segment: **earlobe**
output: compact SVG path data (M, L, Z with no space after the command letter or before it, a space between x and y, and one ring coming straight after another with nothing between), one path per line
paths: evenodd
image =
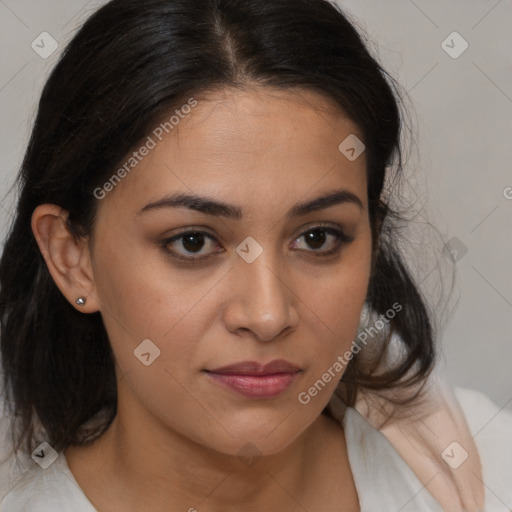
M44 258L49 271L57 287L72 305L81 312L91 313L99 310L99 304L96 298L94 278L91 265L89 248L86 239L76 239L70 232L67 226L68 212L57 205L49 204L42 204L37 207L32 214L31 227L41 253ZM77 303L78 298L86 299L83 304Z

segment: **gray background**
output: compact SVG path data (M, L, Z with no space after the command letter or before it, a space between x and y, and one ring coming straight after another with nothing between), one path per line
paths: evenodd
M368 37L371 50L378 56L384 67L404 88L416 141L407 164L408 188L404 190L418 213L409 235L408 250L426 295L439 299L438 268L445 268L443 275L449 288L453 264L442 245L447 241L449 250L454 250L456 277L450 309L443 304L438 308L443 328L439 333L443 370L452 384L482 391L500 406L512 409L512 300L511 243L512 205L512 185L511 160L512 85L511 48L512 1L508 0L421 1L403 0L347 0L338 2ZM16 197L9 189L21 162L43 83L60 52L82 21L104 2L79 0L0 0L0 101L2 112L0 129L2 157L0 175L0 239L4 240ZM46 30L60 45L49 58L43 59L30 47L33 40ZM442 43L454 30L469 44L467 50L455 59L443 50ZM446 39L452 53L460 51L462 39ZM428 228L427 220L438 229Z

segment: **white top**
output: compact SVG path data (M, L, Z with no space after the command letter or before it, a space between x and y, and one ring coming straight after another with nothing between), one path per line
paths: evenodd
M355 408L347 408L343 422L345 430L349 460L358 494L362 512L444 512L440 505L420 482L414 473L380 431L375 430ZM510 512L512 508L512 412L500 408L480 392L462 388L454 388L455 395L462 408L480 455L485 486L485 512ZM97 512L80 488L68 467L64 454L60 453L56 461L45 470L35 463L11 489L0 489L0 497L7 493L6 497L0 502L0 512Z

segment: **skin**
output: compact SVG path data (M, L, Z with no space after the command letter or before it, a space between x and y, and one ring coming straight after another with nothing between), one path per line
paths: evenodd
M107 432L90 446L72 446L65 451L69 467L86 496L100 511L237 511L360 510L341 425L321 414L342 375L341 371L305 406L296 397L315 383L351 345L355 337L369 281L372 248L366 189L365 154L350 162L337 147L351 133L362 139L359 128L324 98L312 92L250 88L218 91L198 99L198 104L100 203L92 237L75 241L65 227L66 212L51 204L40 205L34 212L31 226L55 283L71 303L84 314L100 311L115 355L119 412ZM290 387L275 398L249 399L216 383L202 370L248 360L265 363L279 357L302 368ZM194 193L239 206L244 214L241 220L213 216L186 208L160 208L138 213L147 204L173 192ZM341 188L357 196L363 207L349 201L290 219L284 216L294 205ZM314 256L338 247L336 238L327 233L324 243L308 243L305 233L321 224L342 230L353 239L332 256ZM181 239L165 247L161 242L181 231L204 230L216 239L204 238L196 250ZM146 367L133 352L147 338L160 349L160 356ZM250 264L234 250L250 235L264 251ZM240 457L250 442L260 457L250 466ZM199 263L182 263L169 255L173 250L180 255L205 258ZM74 304L78 296L87 296L85 307Z

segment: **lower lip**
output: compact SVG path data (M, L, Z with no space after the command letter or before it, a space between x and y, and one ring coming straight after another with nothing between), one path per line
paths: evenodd
M258 376L254 375L226 374L207 372L210 377L221 384L249 398L269 398L277 396L288 388L299 373L281 373Z

